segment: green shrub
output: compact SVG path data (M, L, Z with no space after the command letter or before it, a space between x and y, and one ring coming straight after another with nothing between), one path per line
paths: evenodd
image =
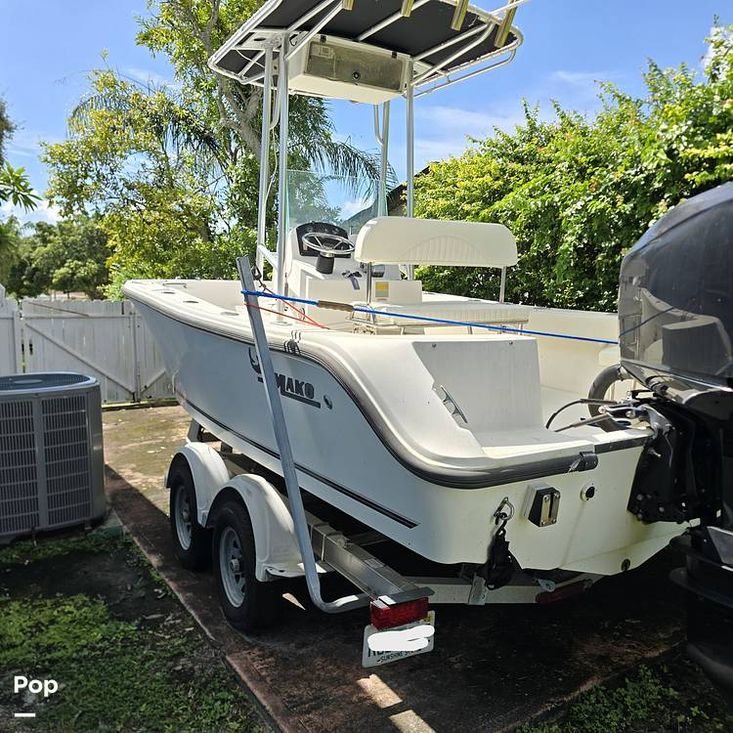
M710 55L700 75L684 66L663 71L652 62L644 77L648 93L644 99L634 99L608 83L601 87L602 110L593 120L555 106L556 120L542 121L537 110L525 106L525 121L510 133L495 131L494 136L474 143L462 156L432 165L430 171L416 180L416 212L418 216L504 223L517 237L520 259L508 278L507 299L538 305L615 311L620 260L628 249L658 217L681 200L733 178L733 27L716 29L710 40ZM418 271L427 289L495 299L499 286L499 275L482 270L432 267Z

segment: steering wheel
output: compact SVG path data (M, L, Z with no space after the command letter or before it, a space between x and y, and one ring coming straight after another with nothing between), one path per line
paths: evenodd
M350 240L343 236L326 232L313 231L302 235L302 241L308 248L318 252L321 256L332 258L340 254L353 254L355 250L355 245Z

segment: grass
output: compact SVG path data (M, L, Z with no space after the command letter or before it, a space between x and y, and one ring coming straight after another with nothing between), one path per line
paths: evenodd
M652 731L659 733L724 733L733 730L733 716L727 713L723 702L704 678L701 672L679 653L670 662L650 667L642 666L620 683L599 686L581 696L567 708L560 721L523 727L518 733L648 733Z
M82 553L104 552L119 546L120 542L119 536L114 535L105 531L99 531L86 534L77 534L57 537L40 541L28 540L18 541L5 547L0 548L0 565L23 565L48 558L62 556L77 552Z
M52 732L117 731L205 732L210 731L262 731L267 730L240 684L134 545L124 538L94 533L15 544L0 550L0 731L19 707L39 713L36 721L16 724L15 730ZM520 733L722 733L733 730L733 717L699 670L675 652L663 663L638 669L621 681L596 687L566 706L559 720L523 727ZM27 700L22 703L11 693L13 674L57 679L62 689L47 701Z
M11 691L15 673L40 679L49 678L59 681L60 690L47 701L26 699L24 709L38 713L36 721L18 724L16 730L65 731L262 731L267 730L237 679L175 600L161 591L159 582L125 539L90 535L38 543L22 543L0 551L0 583L5 587L0 595L0 730L22 703ZM99 573L87 593L50 593L34 582L31 593L24 593L21 575L34 566L36 579L58 571L60 557L67 572L94 575L96 565L120 569L121 576L139 577L138 581L99 586ZM139 608L129 605L137 597Z

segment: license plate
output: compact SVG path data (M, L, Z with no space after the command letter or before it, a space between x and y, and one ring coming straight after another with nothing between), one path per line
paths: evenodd
M422 629L417 638L424 638L427 644L421 648L413 649L401 648L410 645L411 635L409 631L418 627L428 627L434 632L435 612L431 609L423 619L406 625L380 631L371 624L366 626L364 630L362 657L362 666L368 668L382 665L420 654L432 651L434 647L434 633L429 636L425 635L426 629ZM388 645L392 640L395 646L400 647L395 649L375 651L370 647L369 640L377 635L388 632L397 632L389 637Z

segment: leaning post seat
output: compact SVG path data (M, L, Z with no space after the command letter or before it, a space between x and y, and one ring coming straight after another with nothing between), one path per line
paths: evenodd
M506 268L516 265L518 260L516 241L509 229L501 224L412 218L408 217L377 217L367 222L358 233L354 259L366 263Z
M501 224L397 217L377 217L368 222L359 230L354 259L365 263L491 267L503 269L516 264L518 260L516 241L509 229ZM390 297L387 303L377 297L369 306L378 311L389 311L391 315L378 315L368 320L374 326L398 328L405 333L441 324L421 323L410 316L452 320L472 323L520 326L529 320L529 308L519 305L425 293L420 301L412 303L394 303Z

